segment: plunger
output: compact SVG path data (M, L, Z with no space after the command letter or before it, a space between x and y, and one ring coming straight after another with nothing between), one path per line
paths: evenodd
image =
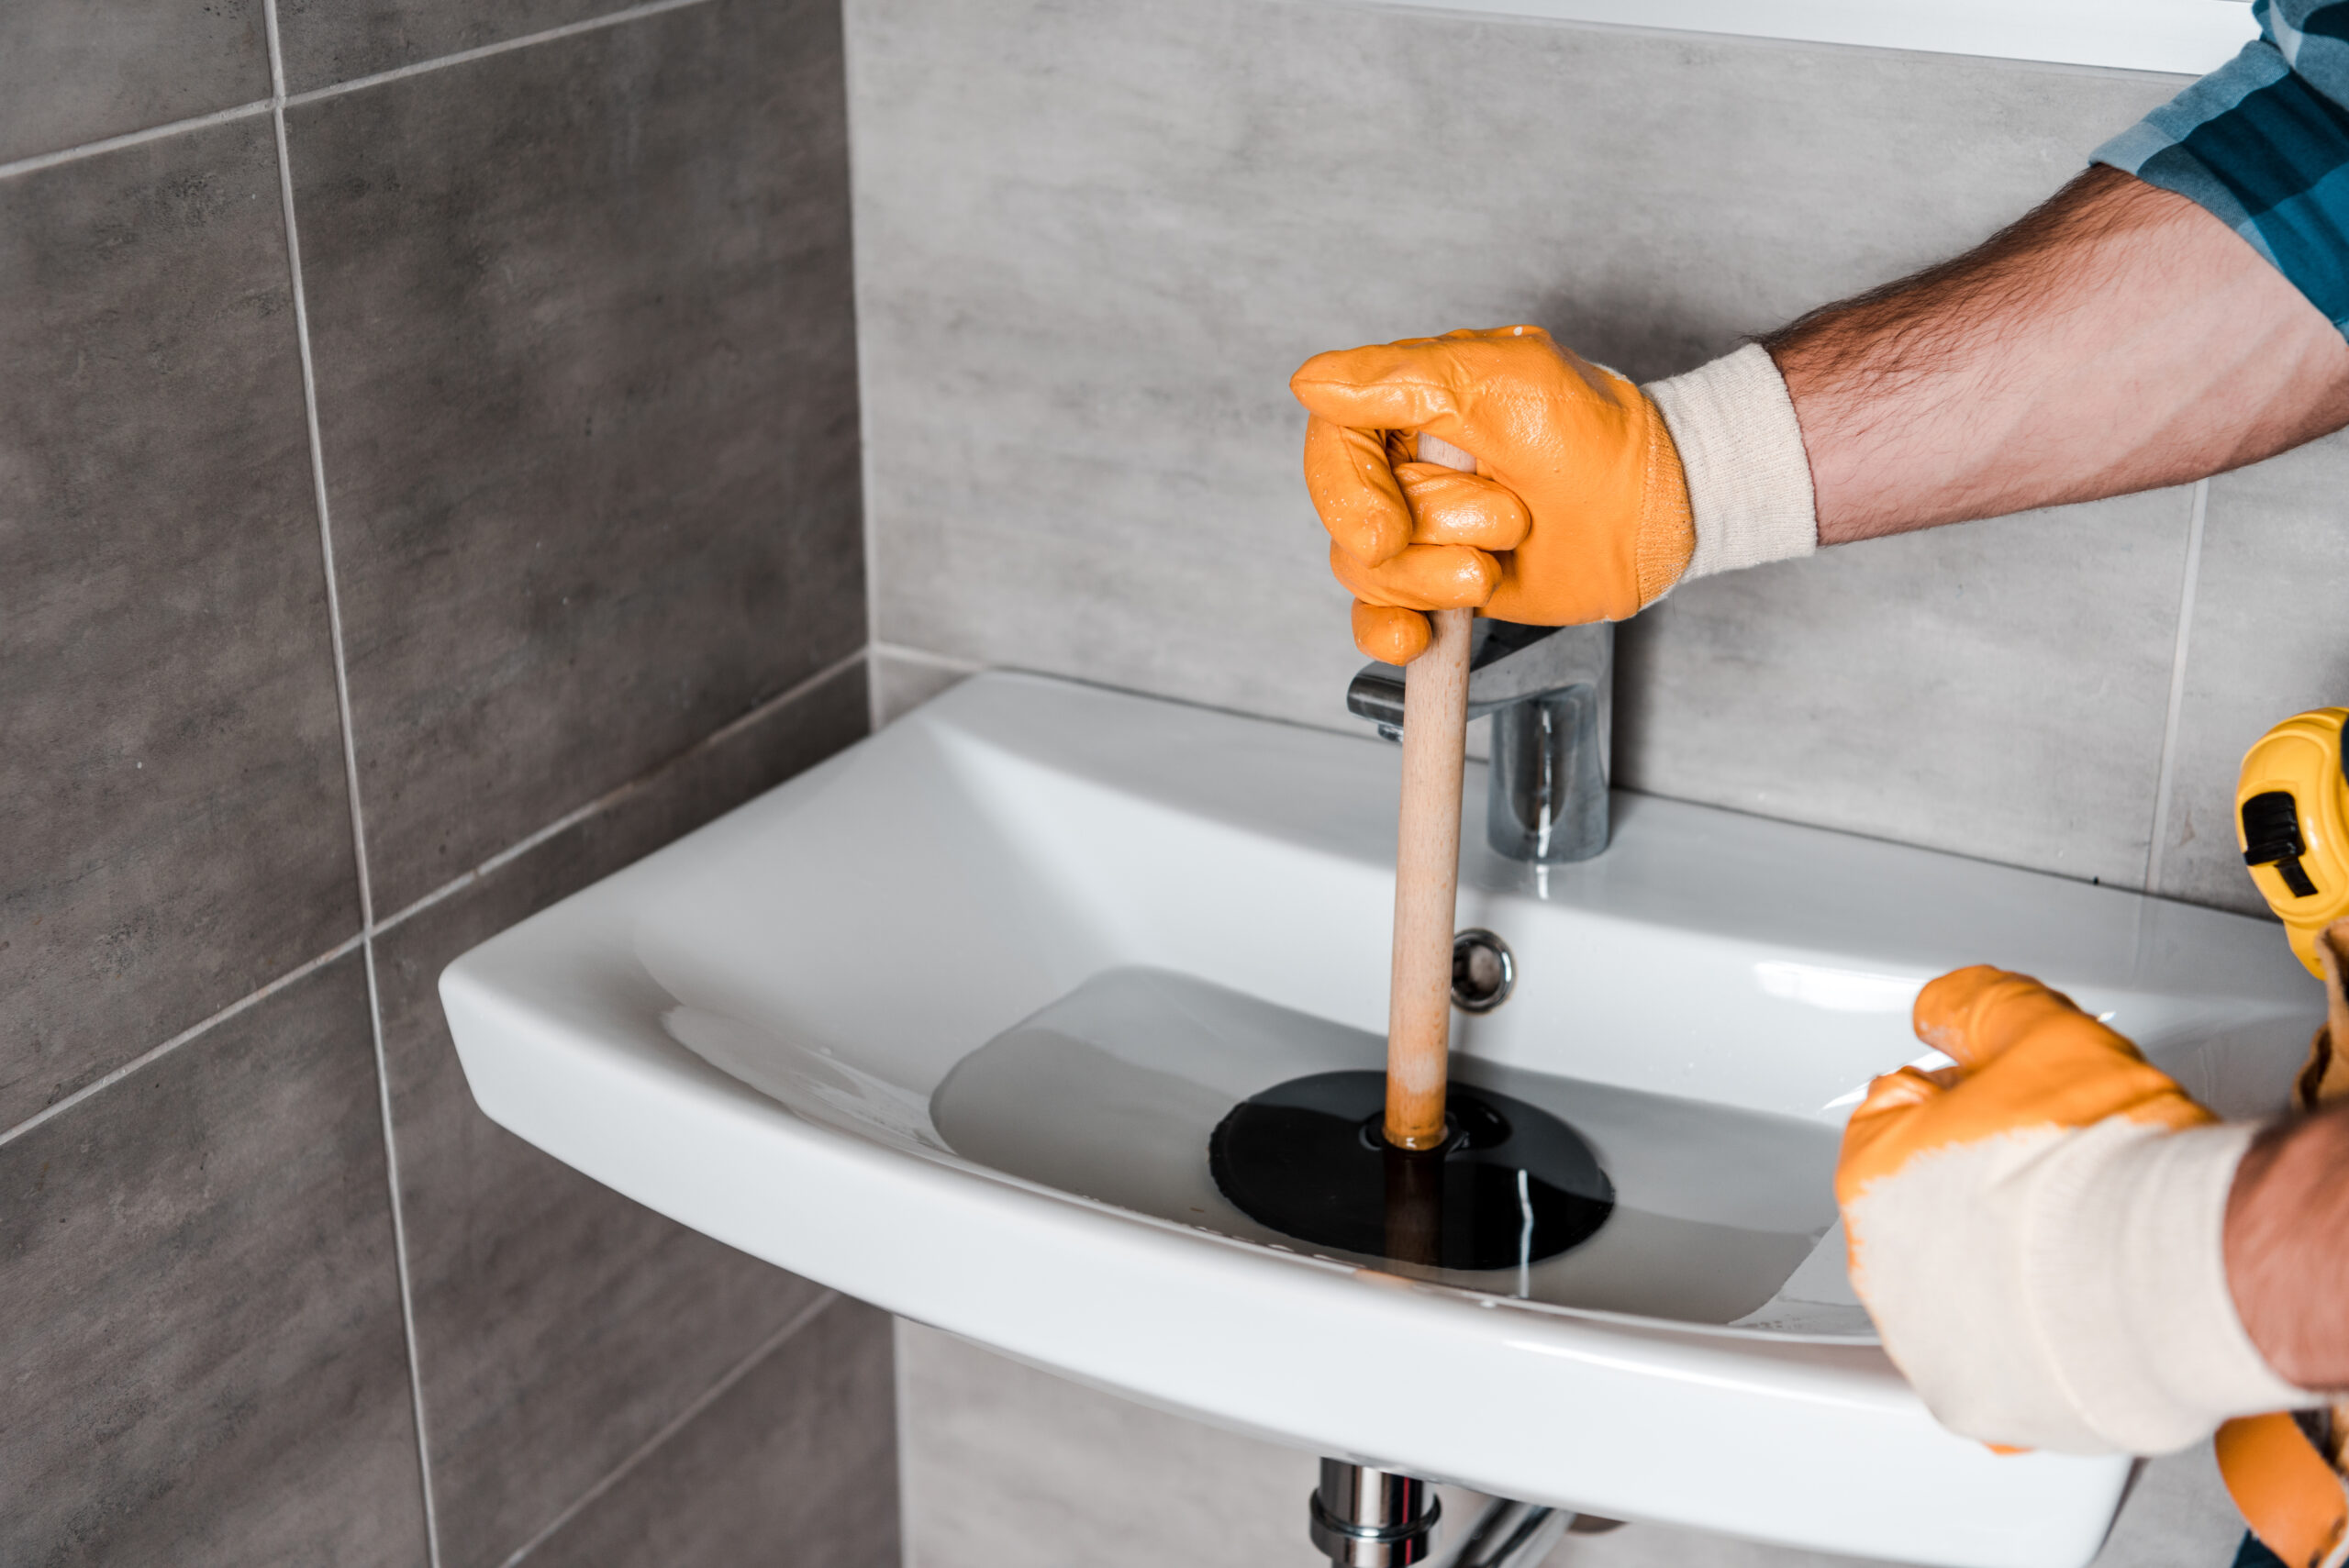
M1426 1267L1478 1270L1530 1265L1588 1239L1613 1210L1613 1189L1586 1142L1558 1118L1508 1095L1449 1085L1449 1031L1473 611L1433 612L1431 647L1407 667L1386 1067L1384 1074L1362 1071L1319 1073L1276 1085L1235 1106L1210 1139L1210 1170L1222 1192L1252 1218L1297 1239ZM1475 461L1458 448L1420 431L1419 459L1472 472Z

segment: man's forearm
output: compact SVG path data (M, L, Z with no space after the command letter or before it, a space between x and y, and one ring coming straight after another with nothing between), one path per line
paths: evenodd
M1764 341L1787 383L1811 466L1820 543L1833 543L2181 483L2251 462L2349 423L2349 342L2271 265L2201 206L2110 169L2097 168L1977 250L1886 289L1810 314Z
M2224 1241L2227 1280L2246 1332L2277 1373L2302 1389L2349 1391L2349 1104L2268 1129L2245 1155L2235 1175L2227 1207Z

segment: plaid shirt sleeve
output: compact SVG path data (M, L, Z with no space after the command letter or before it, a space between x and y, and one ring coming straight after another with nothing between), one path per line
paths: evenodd
M2254 0L2263 38L2092 155L2093 160L2187 196L2221 218L2266 258L2339 328L2349 336L2349 0Z

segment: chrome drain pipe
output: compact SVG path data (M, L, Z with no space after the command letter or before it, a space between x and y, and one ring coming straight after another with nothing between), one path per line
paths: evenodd
M1337 1568L1406 1568L1428 1559L1442 1507L1431 1484L1395 1472L1326 1458L1321 1461L1319 1484L1309 1503L1309 1533L1314 1545Z
M1441 1517L1441 1504L1432 1484L1396 1472L1327 1458L1320 1462L1320 1482L1308 1505L1312 1544L1337 1568L1409 1568L1433 1556L1435 1528ZM1460 1547L1439 1568L1536 1568L1570 1528L1607 1530L1615 1522L1520 1501L1494 1497L1478 1515Z
M1486 1505L1450 1568L1537 1568L1576 1518L1569 1511L1497 1497Z

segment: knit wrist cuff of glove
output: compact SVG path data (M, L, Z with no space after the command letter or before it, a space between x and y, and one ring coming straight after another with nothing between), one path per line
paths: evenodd
M1682 581L1812 553L1817 547L1817 520L1809 465L1793 405L1776 363L1760 345L1750 345L1728 356L1643 389L1660 409L1682 462L1693 519L1696 543Z
M2313 1398L2270 1370L2243 1327L2227 1281L2223 1248L2225 1212L2235 1170L2258 1129L2249 1124L2221 1124L2170 1133L2115 1119L2088 1129L2051 1160L2022 1261L2023 1287L2052 1365L2083 1423L2115 1447L2142 1454L2184 1448L2231 1417L2311 1404Z

